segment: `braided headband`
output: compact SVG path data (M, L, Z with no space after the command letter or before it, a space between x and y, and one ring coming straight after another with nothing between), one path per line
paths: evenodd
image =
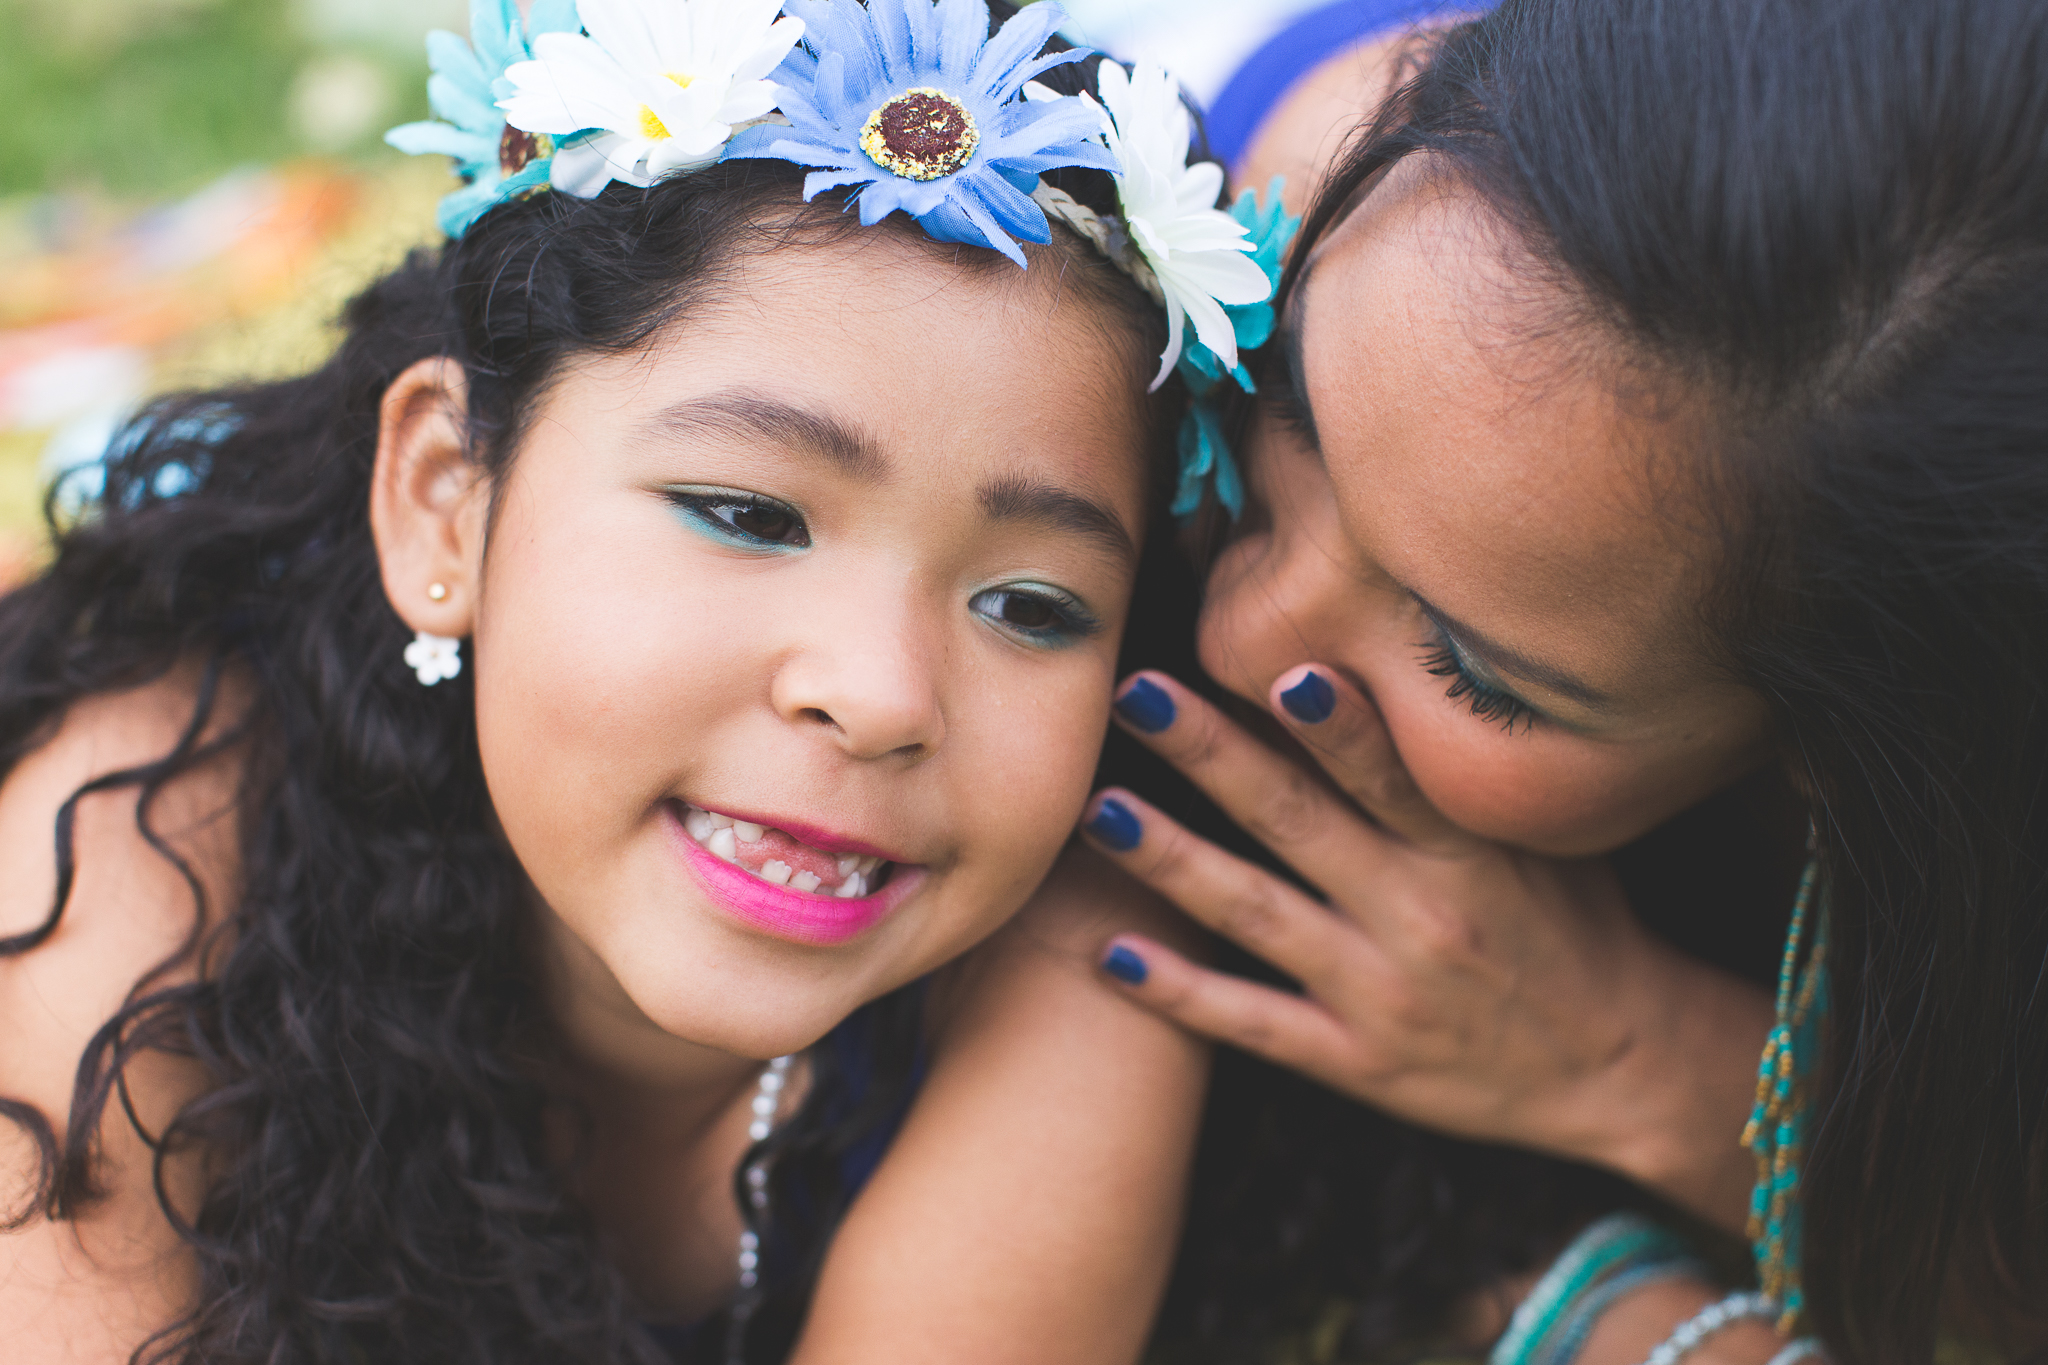
M465 186L441 201L440 226L456 238L499 202L551 190L589 199L615 180L644 188L663 176L738 158L781 159L807 168L804 198L845 187L865 226L902 210L936 240L994 249L1025 267L1020 241L1048 244L1055 218L1089 240L1166 310L1170 332L1153 390L1179 369L1193 400L1181 431L1182 480L1174 511L1193 513L1209 485L1234 516L1242 509L1242 485L1224 440L1217 391L1225 378L1253 390L1240 353L1266 343L1274 324L1271 299L1296 221L1279 207L1277 180L1264 208L1248 194L1228 213L1217 208L1224 174L1212 161L1188 162L1193 125L1175 83L1157 66L1099 65L1100 100L1054 93L1035 78L1087 52L1039 53L1065 16L1051 0L1029 5L991 35L986 0L535 0L526 24L511 0L472 0L472 39L440 31L429 36L431 121L393 128L386 141L404 152L452 156ZM1101 216L1039 178L1066 167L1101 169L1115 179L1120 212Z

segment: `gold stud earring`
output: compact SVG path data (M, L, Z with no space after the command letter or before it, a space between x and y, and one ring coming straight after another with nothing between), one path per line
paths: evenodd
M448 590L446 586L438 581L429 586L427 593L430 599L436 602L444 601L448 595Z

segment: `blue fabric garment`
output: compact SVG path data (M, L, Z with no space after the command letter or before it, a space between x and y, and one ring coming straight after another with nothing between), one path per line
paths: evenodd
M1455 4L1455 0L1338 0L1301 16L1262 46L1241 66L1215 100L1207 118L1206 130L1211 151L1227 167L1236 168L1264 120L1301 78L1346 47L1393 28L1443 13L1474 13L1491 8L1491 0Z

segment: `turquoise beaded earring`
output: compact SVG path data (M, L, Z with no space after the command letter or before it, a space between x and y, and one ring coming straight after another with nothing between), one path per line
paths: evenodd
M1802 876L1780 968L1774 1025L1760 1061L1755 1105L1741 1142L1755 1155L1758 1173L1748 1228L1761 1290L1783 1306L1778 1329L1790 1333L1802 1313L1800 1177L1811 1113L1810 1079L1821 1044L1821 1023L1827 1007L1828 918L1824 898L1815 910L1819 866L1811 859ZM1813 942L1801 961L1809 926Z

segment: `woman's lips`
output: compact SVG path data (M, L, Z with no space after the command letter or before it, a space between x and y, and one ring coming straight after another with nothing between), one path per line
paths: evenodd
M904 901L924 878L922 867L883 862L879 856L824 849L795 838L788 830L756 824L677 802L670 805L671 818L693 875L712 897L736 917L778 938L826 947L847 942L872 928Z

